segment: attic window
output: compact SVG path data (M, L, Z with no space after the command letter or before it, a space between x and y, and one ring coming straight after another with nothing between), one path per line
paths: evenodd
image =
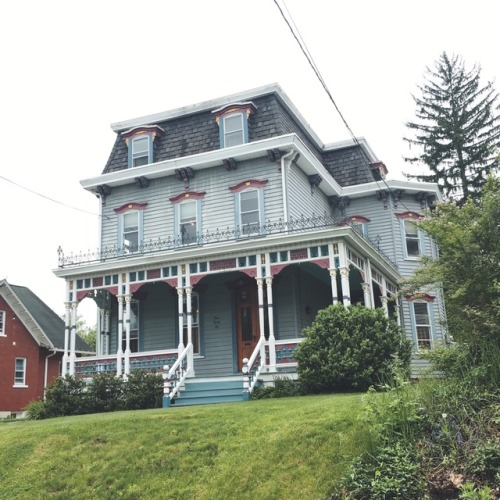
M161 127L156 125L152 126L145 126L135 127L122 133L122 135L128 147L128 167L131 168L149 164L154 162L153 146L155 138L160 135L163 135L164 131Z
M230 104L216 110L212 111L219 126L220 140L220 147L223 148L244 144L249 142L249 134L248 121L250 114L256 110L256 106L251 102L244 102Z

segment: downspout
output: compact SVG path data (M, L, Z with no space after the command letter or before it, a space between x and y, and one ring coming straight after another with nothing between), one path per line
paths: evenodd
M286 224L289 218L288 209L288 195L287 172L287 167L289 167L294 160L298 152L294 149L291 149L290 151L281 157L282 188L283 205L284 221ZM291 159L287 161L290 157Z
M52 353L46 356L45 360L45 364L44 383L44 397L45 395L45 390L47 386L48 378L48 359L56 354L57 350L53 349Z

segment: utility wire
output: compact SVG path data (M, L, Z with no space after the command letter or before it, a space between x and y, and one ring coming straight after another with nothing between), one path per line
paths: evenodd
M41 193L40 193L20 184L9 179L1 175L0 174L0 178L14 185L35 195L65 207L88 214L99 217L101 217L100 215L93 212L88 211L62 202L54 199Z
M359 148L366 163L369 167L369 160L359 142L357 138L352 131L336 103L326 83L320 73L304 41L301 36L299 31L291 15L286 6L284 0L282 2L287 12L287 17L278 2L278 0L273 0L280 12L282 17L288 26L293 36L297 42L300 48L314 72L320 82L343 122L353 141ZM392 190L383 177L381 180L392 195L394 195ZM403 202L401 199L397 201L408 211L410 211ZM380 190L379 182L376 178L375 181Z

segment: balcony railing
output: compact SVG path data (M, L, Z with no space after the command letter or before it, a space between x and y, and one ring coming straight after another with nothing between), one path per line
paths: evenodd
M291 218L287 221L280 219L273 221L269 220L263 224L252 224L242 227L238 226L199 233L195 235L180 235L176 238L170 237L163 239L159 238L155 240L143 241L135 247L123 247L113 246L85 252L65 254L61 247L58 248L58 267L61 268L116 259L157 253L165 251L194 247L224 242L237 241L242 241L275 234L313 231L319 229L339 227L339 219L325 213L324 215L313 215L309 217ZM389 262L397 269L397 265L381 251L375 243L355 229L373 247Z

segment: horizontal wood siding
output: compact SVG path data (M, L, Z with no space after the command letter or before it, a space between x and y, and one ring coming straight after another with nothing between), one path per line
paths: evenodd
M276 329L275 335L277 339L287 339L298 337L299 327L296 303L296 285L294 275L290 268L286 268L279 273L273 285L273 298L274 314L276 319L275 323Z
M318 215L330 214L330 208L327 197L320 189L316 187L311 190L311 187L307 175L296 165L292 165L287 174L288 186L288 196L289 216L297 220L303 216L307 217L313 214Z

